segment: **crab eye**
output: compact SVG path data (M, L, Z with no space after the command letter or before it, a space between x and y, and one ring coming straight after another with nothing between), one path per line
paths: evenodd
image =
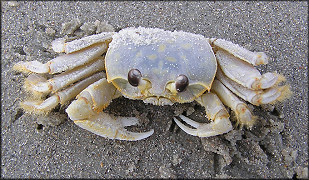
M179 92L181 92L185 90L189 83L189 81L187 77L188 76L183 75L179 75L176 79L175 86L176 86L176 90Z
M131 69L128 73L128 80L131 85L135 87L137 87L139 84L140 80L142 76L141 72L137 69Z

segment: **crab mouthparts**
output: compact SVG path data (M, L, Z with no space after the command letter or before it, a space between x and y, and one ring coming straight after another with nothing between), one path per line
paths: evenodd
M146 103L150 103L150 104L162 106L167 105L171 105L174 103L171 100L165 97L159 96L150 96L152 97L148 97L143 100L145 104Z

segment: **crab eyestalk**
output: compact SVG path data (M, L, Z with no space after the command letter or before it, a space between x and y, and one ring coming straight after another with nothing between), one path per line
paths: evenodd
M171 82L166 85L166 89L170 91L172 94L173 95L175 95L179 92L176 90L176 86L175 82Z
M176 78L175 82L167 84L166 86L166 90L167 88L173 95L177 95L175 94L185 91L189 84L189 80L187 76L182 74L180 75Z
M152 88L151 82L147 80L143 79L141 79L140 84L139 82L138 88L143 96L147 97L148 95L149 97L149 92L148 90Z

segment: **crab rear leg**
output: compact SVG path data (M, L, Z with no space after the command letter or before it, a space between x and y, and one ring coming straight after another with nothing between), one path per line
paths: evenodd
M108 45L111 40L112 33L105 33L102 35L95 35L87 37L81 39L66 43L58 40L53 43L53 47L54 51L59 52L63 51L68 53L57 57L51 60L44 64L38 61L20 62L14 65L14 69L19 71L28 73L29 72L54 74L73 69L76 67L81 66L90 62L100 56L107 51Z
M97 72L101 71L105 69L104 64L104 57L100 57L95 60L95 61L88 64L84 66L78 67L74 69L57 75L52 78L47 80L43 78L40 74L30 74L26 80L25 83L25 88L35 94L46 94L52 92L56 92L61 89L64 88L69 85L76 82L85 77L87 77Z
M210 45L211 44L216 47L224 50L229 52L229 53L234 55L236 57L253 65L267 64L268 63L268 59L267 55L263 52L253 52L246 49L240 46L229 41L228 41L221 39L211 38L210 40L209 38Z
M101 43L105 43L111 40L112 36L115 33L113 32L102 32L102 33L89 36L76 40L67 43L66 44L65 39L61 38L57 39L52 42L52 47L55 52L64 52L67 54L83 49L90 46L94 44Z
M201 95L197 100L201 105L205 107L206 112L207 116L213 121L210 123L199 123L192 120L180 114L180 118L188 124L194 127L195 129L187 127L175 118L174 119L177 125L183 130L187 133L196 136L203 137L207 137L214 136L226 133L232 130L232 125L229 119L229 115L223 104L221 102L217 95L213 93L208 93Z
M88 87L84 90L78 95L76 100L72 102L66 110L70 119L74 121L74 123L83 128L100 136L105 137L110 139L114 139L134 141L146 138L153 134L153 129L147 132L141 133L130 132L123 127L134 125L138 123L138 119L134 117L127 118L123 117L116 117L102 112L104 108L108 106L112 99L116 98L120 96L120 94L112 84L107 82L105 78L94 83Z
M64 104L75 97L77 95L84 89L91 84L105 77L105 73L101 72L93 75L74 84L69 87L68 88L61 91L56 92L55 94L43 101L44 100L28 100L26 101L21 103L21 107L27 111L39 114L42 113L47 113L49 112L59 104ZM39 78L41 78L33 74L32 79Z
M250 89L256 90L261 89L265 89L269 88L273 86L277 83L284 80L284 77L276 73L269 73L269 72L262 75L260 73L257 69L254 68L254 66L246 62L241 60L225 51L221 50L217 50L216 55L217 59L220 66L225 75L227 76L238 83Z
M258 105L272 103L276 101L280 101L284 99L288 96L289 92L289 88L287 85L280 87L275 86L265 90L252 90L241 85L230 79L224 75L220 67L217 69L217 73L216 75L217 79L221 81L222 85L223 84L230 90L238 96L254 105Z

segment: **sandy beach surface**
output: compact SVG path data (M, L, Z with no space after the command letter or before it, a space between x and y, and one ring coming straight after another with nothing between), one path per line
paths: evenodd
M148 1L150 2L86 1L75 2L39 1L1 1L2 16L1 21L1 111L1 178L8 178L294 178L308 178L308 27L308 2L229 2L221 1L193 2L180 1L164 2ZM18 105L27 96L22 86L27 75L12 71L12 66L19 61L30 61L35 60L46 62L58 55L50 49L51 40L65 36L77 36L94 33L94 22L101 22L100 31L110 29L104 22L113 25L115 32L127 27L155 27L168 30L180 30L212 37L226 39L253 51L264 51L270 58L269 64L257 67L262 72L277 72L285 76L293 92L290 99L272 106L249 106L258 118L256 124L251 130L237 128L226 134L208 138L199 138L185 133L172 122L174 116L184 114L197 121L206 123L204 109L195 102L186 104L175 104L171 106L163 106L145 105L142 101L130 100L123 97L114 100L105 111L118 116L136 116L141 120L140 125L131 129L139 132L155 129L154 135L144 140L132 142L113 140L102 138L77 126L67 118L63 107L56 110L50 116L44 117L33 116L24 112Z

